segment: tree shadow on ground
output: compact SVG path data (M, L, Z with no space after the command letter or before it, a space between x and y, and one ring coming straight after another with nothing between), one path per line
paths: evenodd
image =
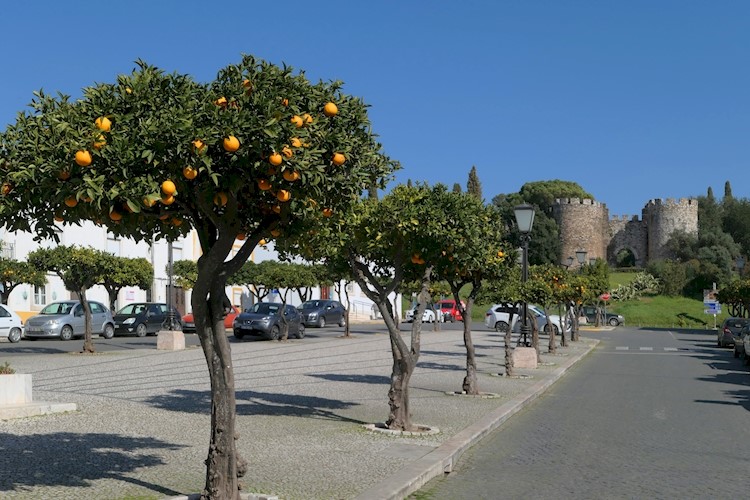
M358 403L320 397L288 394L266 393L246 390L236 392L236 410L238 416L258 415L263 416L290 416L326 419L359 423L365 423L336 414L333 410L344 410L358 405ZM151 398L148 403L156 407L167 410L180 412L210 414L211 396L210 391L199 391L177 390L168 395L162 395Z
M390 378L386 376L374 375L339 374L309 374L309 376L326 380L334 381L349 382L373 384L390 384Z
M139 469L158 466L166 463L163 458L154 454L154 450L179 450L182 446L151 438L141 438L112 434L64 433L39 434L22 436L4 433L0 434L0 493L39 487L86 487L97 479L113 479L138 485L153 491L162 496L174 496L180 493L156 484L147 483L126 475L133 472L137 477Z
M435 370L450 371L463 370L465 367L455 364L446 364L442 363L421 361L417 363L417 368L424 370Z

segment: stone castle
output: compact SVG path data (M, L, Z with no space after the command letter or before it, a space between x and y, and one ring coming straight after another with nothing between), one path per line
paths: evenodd
M556 200L553 206L553 215L559 227L562 263L566 264L570 257L574 258L574 267L579 266L575 258L577 250L586 250L588 259L604 259L611 265L617 265L617 255L624 250L630 252L634 258L636 267L645 267L649 262L667 257L665 245L673 232L679 230L693 234L698 233L698 200L684 198L678 199L652 199L642 208L642 216L610 216L605 204L590 199L566 198Z

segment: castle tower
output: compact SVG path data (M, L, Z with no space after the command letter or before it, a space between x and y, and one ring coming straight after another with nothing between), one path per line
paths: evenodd
M590 199L566 198L564 199L557 199L553 205L553 216L558 224L561 243L561 263L565 263L569 257L575 257L577 250L586 250L588 259L602 258L607 259L607 245L609 237L608 217L608 210L605 204ZM578 267L578 263L574 261L573 267Z
M683 231L687 233L697 235L698 229L698 199L693 199L682 198L678 200L672 199L651 199L642 210L643 220L648 226L648 261L670 257L664 247L674 231Z

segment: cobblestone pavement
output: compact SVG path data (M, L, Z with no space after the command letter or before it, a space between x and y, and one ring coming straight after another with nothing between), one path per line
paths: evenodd
M733 359L731 350L715 348L715 334L685 333L663 331L637 332L619 329L606 335L593 353L542 397L466 454L453 473L443 479L435 479L420 492L422 499L495 498L498 491L505 498L565 499L698 498L747 498L750 473L750 450L745 429L750 407L750 374L739 360Z
M440 428L439 434L424 436L393 436L366 431L362 424L382 422L388 414L387 395L392 360L386 332L350 338L309 338L279 342L241 342L232 344L237 396L238 451L250 462L244 482L247 491L272 494L285 499L344 499L379 491L377 486L429 454L461 432L512 401L522 401L543 382L550 384L562 374L558 367L578 360L593 344L586 340L560 350L560 355L543 355L543 364L526 379L512 379L496 376L503 371L502 338L494 332L474 331L474 339L478 355L481 391L497 394L496 398L453 397L445 392L459 391L464 374L465 351L460 330L423 331L421 360L411 382L412 421ZM210 426L209 381L202 350L194 348L176 352L147 349L92 355L46 354L15 357L12 365L20 372L33 374L34 400L78 404L77 412L0 421L0 496L4 499L156 499L199 492L203 487Z

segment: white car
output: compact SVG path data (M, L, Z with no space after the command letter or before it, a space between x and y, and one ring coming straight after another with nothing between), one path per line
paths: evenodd
M431 323L435 322L436 315L434 311L428 308L424 310L422 318L422 323ZM406 311L405 316L405 322L412 322L414 318L415 311L414 307Z
M512 327L513 331L519 331L521 326L520 315L521 307L514 308L504 304L495 304L485 313L485 324L488 328L503 332L507 331L510 319L510 313L513 309L513 323ZM538 327L540 331L546 331L547 320L544 311L541 307L530 304L528 306L529 313L535 317ZM563 330L561 318L558 315L550 314L550 318L555 334L559 334ZM565 330L566 334L571 331L571 325L567 324Z
M0 338L7 338L10 342L15 343L19 341L24 336L24 330L23 322L19 316L5 305L0 304Z

